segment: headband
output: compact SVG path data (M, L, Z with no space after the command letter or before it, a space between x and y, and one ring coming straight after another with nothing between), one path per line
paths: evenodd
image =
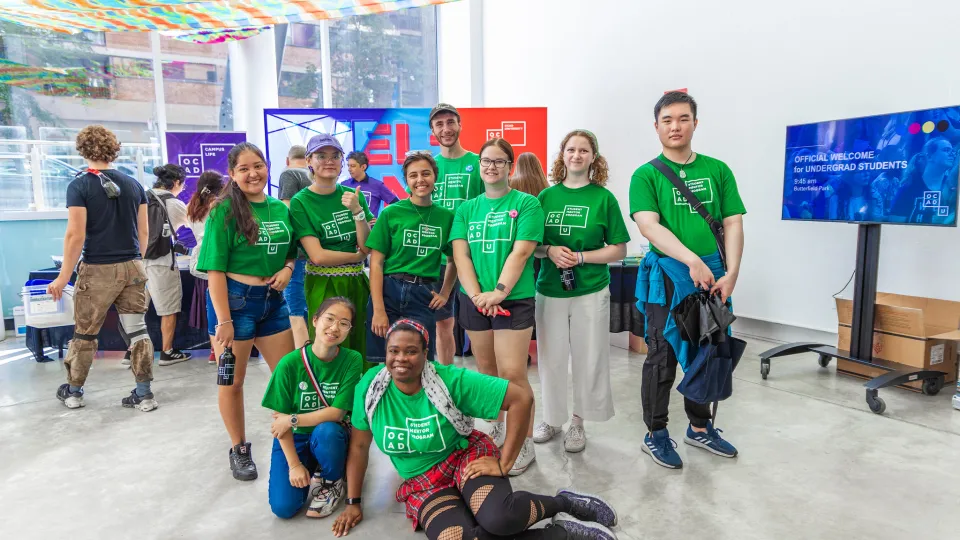
M393 324L387 331L387 339L397 329L407 330L410 328L398 328L404 326L412 327L416 331L422 336L426 344L429 344L429 334L423 325L411 319L400 319Z
M573 132L581 132L587 135L596 150L596 154L598 155L600 154L598 140L596 136L592 131L584 129L578 129Z

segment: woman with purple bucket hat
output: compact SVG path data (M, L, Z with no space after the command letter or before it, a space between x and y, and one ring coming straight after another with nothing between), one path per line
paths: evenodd
M369 293L369 282L364 270L363 262L367 255L365 244L370 231L368 221L373 217L362 194L353 189L337 183L343 167L344 151L339 141L330 134L317 134L308 141L306 156L313 183L291 198L290 207L295 236L308 256L304 286L308 310L311 316L326 299L339 296L348 297L358 309L354 320L365 321ZM354 328L342 346L357 351L366 358L366 334L363 329ZM310 328L310 339L314 340L314 329Z

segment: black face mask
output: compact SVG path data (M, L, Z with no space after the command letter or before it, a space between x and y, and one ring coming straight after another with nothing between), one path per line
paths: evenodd
M109 199L116 199L120 197L121 193L120 186L108 177L98 170L89 168L85 171L81 171L77 176L88 173L96 175L100 179L101 185Z

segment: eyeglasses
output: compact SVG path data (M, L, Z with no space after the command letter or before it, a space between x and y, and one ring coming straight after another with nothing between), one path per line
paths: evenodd
M502 159L492 160L488 158L483 158L480 160L480 164L482 167L489 168L491 165L498 169L502 169L508 164L513 162L506 160Z
M321 162L336 162L341 160L342 155L338 153L333 154L315 154L315 157Z
M352 324L348 321L344 319L339 320L334 316L330 314L326 314L320 318L324 326L327 327L337 324L341 330L348 331L352 328Z

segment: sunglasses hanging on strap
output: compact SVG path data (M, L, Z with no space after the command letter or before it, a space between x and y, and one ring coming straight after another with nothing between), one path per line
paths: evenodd
M79 171L76 175L76 179L85 174L93 174L99 178L101 185L109 199L116 199L120 197L121 193L120 187L112 180L97 169L88 168L85 170Z

